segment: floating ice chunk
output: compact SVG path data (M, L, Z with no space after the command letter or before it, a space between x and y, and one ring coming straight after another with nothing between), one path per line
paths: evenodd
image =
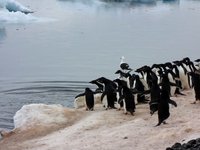
M32 13L34 12L30 9L24 6L18 2L14 0L1 0L0 3L0 8L6 8L8 11L13 12L18 12L18 11L26 14L31 13Z

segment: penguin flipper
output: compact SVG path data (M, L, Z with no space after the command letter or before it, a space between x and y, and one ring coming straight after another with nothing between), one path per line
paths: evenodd
M151 92L151 90L146 90L140 94L144 95L152 93Z
M181 88L179 85L179 84L174 83L170 82L170 86L176 86L177 88Z
M78 94L77 96L74 97L77 98L85 95L85 93L80 93L82 94Z
M124 98L124 97L125 96L121 95L118 101L119 105L121 103Z
M101 103L103 99L106 94L104 91L101 96Z
M169 98L169 103L175 106L176 107L177 107L177 103L174 101L170 99Z

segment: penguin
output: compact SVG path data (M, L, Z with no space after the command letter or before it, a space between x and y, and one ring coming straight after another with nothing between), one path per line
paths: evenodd
M197 59L193 61L198 64L195 65L195 67L198 71L200 68L200 59Z
M151 80L150 85L150 103L149 101L150 114L153 115L157 110L158 112L158 105L160 101L160 88L157 82L155 81L157 80Z
M96 92L103 92L103 88L104 88L103 84L97 81L97 80L93 80L89 82L89 83L97 85L98 88L94 91Z
M76 96L75 99L79 98L77 97L82 97L82 95L85 99L85 104L86 110L88 110L93 111L94 109L94 95L93 91L89 88L85 88L85 92Z
M181 80L181 86L183 87L180 87L184 90L185 89L190 89L191 86L190 83L187 72L188 72L184 65L183 66L183 62L181 61L173 61L173 63L177 65L177 68L179 72L180 82Z
M112 81L116 82L118 84L117 91L118 95L117 102L119 111L123 106L123 101L121 100L120 99L122 95L122 90L123 86L127 86L126 82L124 80L116 79Z
M145 88L139 77L139 75L135 75L134 78L135 76L135 84L134 88L139 92L141 92L137 94L137 103L147 103L147 99L146 101L145 96L144 94L140 94L144 92L144 88Z
M120 68L124 71L128 71L126 70L130 71L132 70L129 66L129 64L124 62L125 57L123 56L119 59L121 59L120 66Z
M195 95L195 101L191 104L194 104L198 101L200 101L200 76L199 72L189 72L188 74L192 77L192 81L194 89Z
M159 126L161 123L165 123L165 120L170 116L169 107L169 101L168 103L169 97L168 92L165 90L161 90L160 96L160 100L158 104L158 124L155 126Z
M173 69L173 66L171 62L167 62L164 64L167 69Z
M165 72L162 76L161 88L160 95L160 100L158 104L158 124L155 126L159 126L161 123L165 123L165 120L170 116L169 107L169 103L175 106L176 108L177 106L176 102L170 99L170 83L168 77L168 76Z
M160 74L164 71L160 64L153 64L151 68L152 72L154 72L154 73L157 77L157 83L159 84L161 82L160 79Z
M115 83L112 81L104 77L101 77L97 79L98 82L99 80L99 82L104 84L104 90L101 96L101 102L104 98L104 96L107 96L107 103L105 107L106 107L106 109L110 108L112 109L116 109L115 105L114 105L116 101L117 103L117 87L116 83Z
M142 66L142 67L135 70L135 72L139 73L139 75L140 79L143 84L145 88L145 90L149 90L149 86L148 82L149 78L149 73L147 71L149 67L150 66L144 65L146 66Z
M179 88L177 86L176 79L175 81L176 74L170 69L168 69L164 72L167 74L170 84L170 96L174 96L177 88Z
M131 75L130 72L132 71L129 71L126 73L121 70L117 70L115 73L115 74L119 74L120 75L119 78L120 79L126 82L127 85L130 89L130 84L131 80L130 82L131 78L130 80Z
M185 96L186 95L180 92L182 91L180 91L182 88L182 84L180 80L179 70L178 69L177 65L173 64L172 67L172 71L174 72L175 76L175 81L178 87L176 87L175 91L175 95L179 95L177 94L181 95Z
M123 86L122 89L122 94L119 100L119 101L123 101L124 112L126 115L129 111L131 115L134 115L135 109L136 108L135 105L134 97L132 92L127 86Z

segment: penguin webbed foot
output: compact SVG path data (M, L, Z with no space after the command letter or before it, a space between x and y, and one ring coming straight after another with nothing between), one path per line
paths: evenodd
M187 96L186 95L182 93L178 90L177 91L176 89L175 94L179 95L178 94L183 96Z
M132 116L134 116L134 112L130 112Z
M190 104L196 104L196 101L195 101Z
M164 124L169 124L165 121L161 122Z
M153 127L161 126L159 125L163 122L159 122L158 124Z
M120 111L121 110L121 106L120 108L117 108L117 111Z

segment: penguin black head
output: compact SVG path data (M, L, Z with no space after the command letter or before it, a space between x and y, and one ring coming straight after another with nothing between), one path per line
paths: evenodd
M119 86L123 87L126 86L127 86L127 84L124 80L116 79L114 80L113 81L113 82L117 82Z
M196 62L200 62L200 59L195 59L197 60L193 60Z
M182 59L182 63L183 62L185 63L190 62L190 58L188 57L186 57Z
M165 65L166 66L171 69L173 68L172 63L170 62L166 62Z
M87 87L86 89L85 87L85 92L91 91L89 92L93 91L91 89Z
M97 79L96 80L101 83L105 83L108 79L104 77L101 77Z

